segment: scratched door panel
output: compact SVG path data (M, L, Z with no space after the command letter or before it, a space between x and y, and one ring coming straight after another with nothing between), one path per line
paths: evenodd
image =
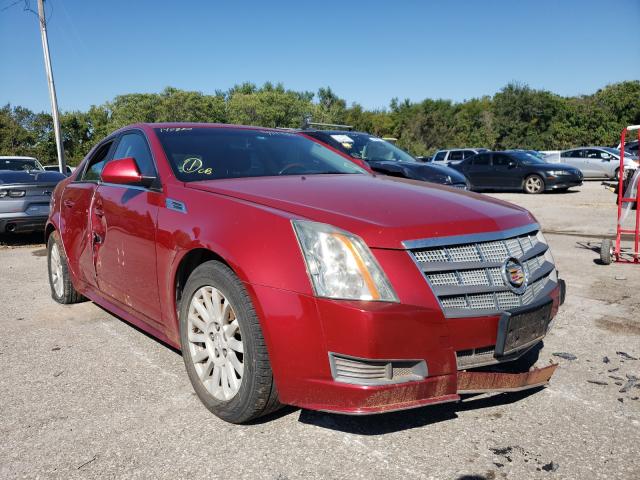
M96 223L95 232L98 236L94 245L97 281L100 289L124 306L142 313L155 324L161 324L161 315L158 295L155 239L158 210L158 193L132 187L103 184L98 187L94 207L98 212L94 216Z

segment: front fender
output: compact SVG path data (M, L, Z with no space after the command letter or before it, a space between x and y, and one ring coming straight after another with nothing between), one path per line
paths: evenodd
M300 249L291 224L291 219L296 217L283 212L237 199L183 187L172 187L167 193L170 199L184 203L186 213L162 207L158 215L157 252L158 284L164 319L170 338L177 338L178 324L175 288L178 269L185 256L197 249L204 249L223 259L244 283L295 292L305 295L313 295Z

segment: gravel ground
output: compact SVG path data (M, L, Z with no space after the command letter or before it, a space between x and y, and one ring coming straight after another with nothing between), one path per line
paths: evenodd
M0 291L0 369L5 373L0 378L0 478L256 478L275 479L314 478L553 479L567 478L640 479L640 386L629 386L629 379L640 375L640 266L597 264L599 239L615 230L615 197L596 182L584 185L578 193L527 196L520 194L494 194L531 209L547 232L560 271L568 285L568 299L546 341L540 362L556 361L561 364L549 387L535 392L471 397L460 403L369 417L346 417L289 408L250 426L232 426L217 419L200 404L189 384L180 355L89 302L64 308L49 298L44 247L35 236L0 240L0 276L7 286Z

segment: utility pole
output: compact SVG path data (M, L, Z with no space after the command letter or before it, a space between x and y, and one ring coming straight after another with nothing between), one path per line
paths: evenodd
M58 163L60 172L66 175L66 162L65 162L59 118L57 99L50 58L44 7L44 0L38 0L38 13L43 50L46 73L52 112L53 123L57 149Z

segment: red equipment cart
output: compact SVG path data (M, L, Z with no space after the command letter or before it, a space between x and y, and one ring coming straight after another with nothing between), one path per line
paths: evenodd
M618 200L616 234L615 246L610 239L603 240L601 246L600 256L602 263L609 264L613 261L621 263L640 263L640 252L639 248L640 240L640 209L637 208L640 203L640 188L638 174L635 172L626 172L624 166L624 153L626 136L628 132L634 131L638 131L638 139L640 142L640 125L635 125L624 128L621 133L620 154L620 163L618 179ZM623 204L630 204L635 211L635 228L624 228L623 225L625 218L630 209L623 209ZM622 235L632 235L633 247L631 251L622 248L621 243ZM632 175L631 182L624 182L628 175ZM633 194L633 188L629 186L635 185L635 194ZM627 196L625 188L630 192Z

